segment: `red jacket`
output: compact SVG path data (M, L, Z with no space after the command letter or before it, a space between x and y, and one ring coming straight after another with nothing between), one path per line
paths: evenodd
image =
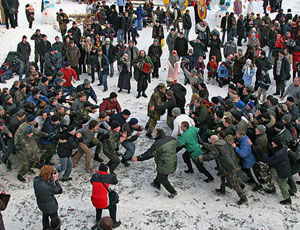
M109 195L107 190L103 184L102 185L102 181L109 189L109 184L117 184L118 182L117 178L115 176L102 171L97 171L99 172L92 175L91 182L93 187L92 189L92 193L91 200L94 207L99 209L103 209L108 207L109 205Z
M67 80L66 81L63 85L63 87L68 87L72 85L72 82L71 81L73 76L74 78L77 82L78 77L77 79L77 74L75 70L72 68L69 70L65 69L67 68L63 68L59 71L63 72L64 76L63 75L63 79Z
M300 62L300 51L294 51L292 57L293 62L293 66L292 66L294 71L297 71L298 70L296 66L294 65L298 62Z
M104 99L103 98L103 102L100 105L100 112L104 112L107 113L108 116L110 116L116 113L117 112L121 112L121 108L118 102L119 101L113 102L108 98Z

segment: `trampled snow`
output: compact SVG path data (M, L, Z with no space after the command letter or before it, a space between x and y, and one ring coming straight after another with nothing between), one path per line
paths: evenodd
M292 197L293 205L289 206L283 206L278 203L282 198L278 186L276 195L270 195L252 192L250 186L246 186L246 194L248 198L248 204L240 207L235 204L238 199L237 194L228 188L225 196L219 196L215 194L214 189L219 187L220 181L216 174L214 161L204 164L216 179L213 183L207 184L202 180L206 178L196 170L194 174L188 175L183 172L185 165L179 152L178 155L178 168L175 174L169 176L170 181L177 191L179 195L172 200L167 197L167 192L163 187L159 192L150 186L156 174L154 160L134 163L127 169L122 164L116 170L119 182L114 188L119 192L120 198L118 209L117 218L121 220L122 224L119 229L163 230L220 229L300 229L299 225L295 226L300 220L300 208L299 195ZM0 165L0 188L5 190L12 195L8 208L2 213L7 230L41 230L41 213L37 207L32 184L33 177L38 175L38 170L35 169L35 175L26 175L26 183L19 182L16 178L19 165L14 162L18 159L14 157L13 171L7 172L5 166ZM95 223L95 210L90 201L91 192L90 175L84 171L84 159L83 157L72 173L73 181L61 183L64 190L63 194L57 196L59 207L59 214L62 220L62 229L75 230L90 229ZM54 42L54 37L61 34L51 26L43 23L40 18L40 0L20 0L19 27L15 29L6 30L4 25L0 29L0 59L2 64L9 50L14 51L25 33L28 37L32 50L31 60L33 60L34 51L34 43L29 39L38 27L41 32L47 34L50 42ZM140 125L145 125L147 121L147 104L154 87L167 80L167 72L160 68L160 78L152 81L147 90L148 99L142 98L136 100L136 82L131 79L132 91L129 96L126 92L120 93L118 99L123 109L129 109L132 113L131 117L138 117ZM102 88L97 86L98 81L92 85L96 91L100 103L110 92L118 90L117 85L118 73L114 77L108 79L109 91L103 94ZM85 5L80 5L70 0L63 0L62 5L56 5L57 9L63 8L66 13L85 13ZM137 48L147 50L152 41L152 28L149 26L140 33ZM28 2L34 5L36 13L32 31L29 29L25 14L25 6ZM136 155L143 153L153 142L146 138L144 132L136 143ZM215 85L208 85L210 96L220 95L225 97L226 87L222 89ZM300 10L295 0L284 0L283 9L292 8L294 14ZM215 7L208 14L208 21L212 29L214 28L213 15L219 8ZM157 127L165 129L168 133L172 132L166 125L166 116L163 116ZM166 45L163 49L162 66L167 62L168 52ZM254 2L254 9L262 14L262 2ZM192 93L190 86L186 86L188 90L187 103L190 99ZM17 77L0 87L10 86ZM95 170L99 167L97 162L92 161L92 165ZM194 38L195 34L192 28L189 38ZM80 83L89 76L82 74ZM59 160L56 154L54 161L58 167ZM183 84L183 74L181 74L179 82ZM107 216L109 211L105 210L102 216ZM274 81L270 91L274 93ZM124 148L120 148L120 152L124 152ZM102 153L101 157L107 159ZM294 178L299 180L298 175ZM193 9L190 10L193 16ZM165 38L167 33L165 28Z

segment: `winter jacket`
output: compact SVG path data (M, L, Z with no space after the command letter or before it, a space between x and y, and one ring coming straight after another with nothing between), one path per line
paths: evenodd
M153 45L150 45L148 52L148 56L150 57L152 61L156 66L156 67L160 68L161 67L161 63L160 59L162 55L162 49L160 45L156 45L152 44Z
M172 117L172 109L176 107L176 100L173 94L173 97L171 99L167 99L167 101L161 105L159 105L155 106L155 110L160 111L162 114L167 108L167 112L168 116Z
M17 47L17 54L19 59L24 62L28 62L29 60L30 55L31 51L31 47L29 43L27 41L25 44L22 42L20 42Z
M106 154L112 154L116 153L116 152L120 145L120 140L121 134L120 132L116 132L113 130L108 130L109 138L105 139L103 142L103 152Z
M100 71L99 55L96 55L94 61L94 68L98 70L97 71L101 73L101 74L105 74L108 75L109 73L109 61L106 55L102 55L101 62L101 68L103 68L103 71Z
M71 157L73 148L74 149L77 149L79 144L80 139L75 136L77 135L72 135L66 131L65 131L60 134L59 135L59 142L57 148L57 152L60 158L67 158Z
M247 86L251 86L252 84L252 78L254 77L255 73L255 69L245 64L243 68L242 70L243 74L244 85L245 84ZM248 73L244 68L250 68L250 72Z
M183 16L182 21L183 19L183 29L189 29L187 30L191 29L192 25L192 23L190 15L185 13Z
M266 163L266 161L263 156L263 154L267 154L269 153L268 148L268 138L266 133L264 133L256 136L254 145L253 143L252 146L252 148L255 155L257 161L260 161Z
M257 68L256 73L256 77L260 78L262 76L262 72L261 72L263 68L267 68L267 70L268 70L272 69L272 65L268 58L267 57L261 58L263 57L259 57L256 61L255 64Z
M240 167L237 162L237 158L235 153L234 150L231 145L223 140L217 140L219 141L215 142L211 150L203 154L203 161L205 161L216 160L221 177L222 176L237 170Z
M246 60L244 56L238 57L239 56L235 56L231 59L234 61L233 68L233 75L238 76L240 76L242 79L243 72L242 74L242 69L246 61Z
M147 116L151 118L153 118L157 120L160 120L160 116L164 114L165 110L157 109L159 107L163 105L164 101L164 95L163 93L159 91L159 86L157 86L154 90L154 91L151 96L148 105L148 109ZM151 108L153 105L155 109L152 112Z
M38 45L38 52L41 57L44 58L45 55L48 51L49 53L49 51L51 47L51 43L47 40L45 41L41 41Z
M78 79L76 71L72 68L71 67L68 71L66 68L63 68L59 70L63 73L63 79L67 80L66 81L63 85L63 87L67 87L72 86L72 78L73 78L77 81Z
M118 183L118 181L115 175L110 174L106 173L108 172L98 171L98 173L93 174L93 175L90 181L91 182L93 187L92 192L91 200L94 207L98 209L104 209L108 207L109 205L109 195L107 190L103 184L104 183L109 189L109 184L113 184L114 185Z
M195 126L195 122L194 121L191 117L186 114L182 114L178 116L174 119L173 124L173 130L171 136L175 138L177 138L177 136L183 133L183 130L181 128L181 123L185 121L189 123L189 126Z
M108 98L104 98L106 99L103 99L103 101L100 105L100 112L106 112L108 116L110 116L116 113L117 112L121 112L121 108L118 102L119 101L113 102Z
M33 183L34 190L37 201L37 204L39 208L42 212L47 214L51 214L55 213L58 209L58 204L56 198L53 196L56 194L61 194L62 192L62 188L59 183L57 179L54 185L52 182L48 181L41 177L38 176L34 178Z
M114 119L114 121L118 121L120 123L121 127L126 123L126 121L124 117L123 118L123 113L121 112L117 112L119 113L113 114L110 118L110 124Z
M193 55L197 60L200 56L204 57L205 53L204 54L205 47L204 43L200 41L200 43L195 42L191 41L189 42L190 44L193 48Z
M188 51L188 43L187 39L183 37L184 38L177 37L175 40L174 48L177 52L178 56L181 57L186 56Z
M203 152L198 141L198 135L199 129L195 127L191 126L181 134L182 135L177 137L177 138L180 147L185 146L185 147L190 154L191 158L194 159L200 156Z
M277 64L278 58L279 57L275 58L274 66L273 67L273 71L274 79L277 81L284 81L288 78L290 78L290 65L288 59L285 57L283 57L280 71L280 75L277 75L276 71L277 67Z
M218 77L224 79L228 77L228 71L226 66L220 65L218 69Z
M103 53L108 58L109 62L109 63L113 63L115 61L116 55L116 50L114 46L110 44L108 49L108 53L107 50L107 46L105 43L102 47Z
M268 90L271 84L271 81L268 73L265 75L263 75L261 76L259 81L258 82L258 86L263 89Z
M200 106L196 108L194 113L195 117L193 118L196 124L196 126L201 128L205 130L208 128L212 128L212 121L210 113L208 112L208 108L203 104L200 105Z
M137 157L138 161L144 161L150 159L154 157L154 158L156 165L156 169L158 174L163 174L167 175L171 174L175 172L177 168L177 155L176 150L179 145L176 139L172 137L163 135L163 136L157 138L156 140L148 150L143 154Z
M68 20L68 16L64 13L61 13L57 14L57 16L56 20L57 20L59 24L59 28L62 30L66 30L67 28Z
M129 46L125 49L125 53L123 54L127 54L131 63L138 57L139 53L139 51L137 47L133 46L132 48Z
M241 158L242 162L242 167L246 169L252 168L256 162L255 157L252 151L251 146L248 142L248 136L244 136L238 140L239 142L239 146L235 147L235 150L238 156Z
M58 137L57 132L58 132L57 128L60 127L60 123L57 125L53 124L51 119L52 118L48 117L45 122L41 130L42 132L47 134L46 136L42 136L40 139L40 142L44 144L50 144L54 142L54 140L58 140Z
M283 146L282 148L277 151L271 156L264 154L263 156L267 162L271 165L275 165L274 166L279 178L288 178L291 174L291 167L290 162L288 156L287 150L287 146Z
M219 62L222 60L221 51L220 49L223 47L223 44L219 38L215 39L217 40L211 39L209 43L208 42L208 47L211 47L209 55L209 59L211 59L212 56L216 56L216 61Z
M153 27L152 36L152 38L157 39L159 39L159 43L160 41L160 40L164 38L164 31L162 26L161 25L157 26L156 23Z
M141 20L143 18L144 14L144 12L140 6L136 8L138 9L135 11L135 15L136 14L138 20Z
M68 30L68 34L70 31L72 35L72 39L74 40L75 44L78 44L79 41L81 36L81 30L77 27L72 27Z
M180 65L180 61L178 61L174 63L174 68L171 64L169 60L168 60L164 67L164 68L168 68L169 66L168 73L168 78L172 78L175 82L176 79L177 81L179 77Z
M88 98L91 97L94 101L96 104L97 102L97 96L94 90L91 86L88 88L85 87L84 84L81 84L77 86L77 89L81 89L85 94L86 96L86 100L90 99Z
M67 48L66 52L66 56L67 60L71 63L71 66L78 66L79 62L79 59L81 55L79 48L77 46L71 47L71 46Z
M31 94L27 99L26 102L26 104L30 102L36 107L39 105L40 101L41 100L42 100L48 103L49 100L46 96L42 95L39 96L39 99L34 98Z
M185 106L186 100L185 96L186 96L187 91L185 87L178 83L172 83L170 87L168 88L173 91L176 101L177 106L180 107L180 108Z
M300 63L300 51L294 51L293 54L292 58L293 60L293 64L292 68L293 66L293 71L298 71L298 66L295 65L298 63Z
M45 54L44 61L45 59L44 68L44 73L47 74L51 74L53 76L54 73L57 67L58 61L58 59L56 55L54 53L53 55L49 52Z
M175 41L177 37L177 36L175 33L173 37L171 33L169 33L167 37L166 42L168 46L169 51L172 52L175 48L174 49L175 45Z
M237 52L237 46L235 42L231 42L229 41L225 43L224 48L224 56L225 58L229 56L231 54L236 54Z
M122 127L122 132L126 132L127 134L126 141L131 142L133 142L137 140L138 138L137 132L140 131L142 131L140 127L136 128L138 129L133 129L130 123L128 122L126 122Z

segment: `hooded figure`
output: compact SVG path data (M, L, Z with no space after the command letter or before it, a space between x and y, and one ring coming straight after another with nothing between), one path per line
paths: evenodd
M168 74L168 78L172 78L173 79L175 83L177 83L180 67L180 60L178 54L177 56L177 51L173 50L172 53L169 58L167 63L166 64L164 68L166 70L167 67L169 67Z

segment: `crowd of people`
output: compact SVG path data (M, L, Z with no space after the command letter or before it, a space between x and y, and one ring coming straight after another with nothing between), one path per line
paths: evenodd
M283 199L279 204L288 205L292 203L291 196L295 195L299 181L294 182L293 175L300 173L299 117L300 103L300 18L289 10L285 14L280 8L273 21L266 12L262 18L260 14L250 13L246 16L227 13L222 19L220 32L216 29L211 30L207 22L197 19L194 26L196 38L189 41L189 33L193 23L188 9L182 16L174 4L172 12L164 12L158 7L155 12L152 1L145 3L147 13L158 20L153 21L152 37L153 41L148 50L139 50L136 45L143 15L141 6L134 11L131 1L118 1L118 13L115 5L107 6L105 2L96 4L95 19L81 30L74 21L68 30L69 18L62 8L56 15L62 36L56 36L53 45L39 28L29 39L34 40L34 53L25 34L17 47L19 80L14 81L11 88L2 87L0 97L0 127L1 163L5 164L8 170L12 169L11 158L16 158L21 165L16 176L19 181L26 182L26 174L34 172L33 168L40 168L40 175L34 178L34 189L38 205L43 214L43 229L59 229L61 222L58 216L58 205L54 195L62 193L60 182L70 181L73 168L80 164L80 159L85 156L85 171L92 174L91 181L93 188L91 200L96 210L96 224L93 229L107 229L119 227L121 222L116 220L117 202L111 195L109 184L118 184L116 169L121 162L125 167L130 167L130 161L137 162L155 158L157 175L151 185L159 190L162 184L169 193L168 198L174 198L178 193L168 180L168 176L176 172L178 152L184 152L182 157L187 167L186 173L194 174L193 165L207 177L204 181L209 184L214 181L214 173L206 169L203 162L215 160L217 174L221 179L220 187L215 192L224 195L227 187L234 189L239 197L238 206L247 202L245 183L250 184L254 192L276 193L272 172L276 171L278 183ZM124 89L130 95L133 76L137 83L137 98L148 97L146 91L152 79L158 78L162 67L169 72L167 81L157 85L151 94L147 109L148 122L143 128L137 117L131 117L131 111L118 102L118 94L114 92L107 93L109 79L118 74L119 96ZM135 150L143 131L149 140L156 140L144 154L135 157ZM208 84L217 84L221 87L228 86L227 95L210 97ZM93 88L96 76L107 97L101 101ZM166 125L172 130L171 134L155 126L166 112ZM168 49L168 60L163 66L161 60L165 39ZM1 211L5 208L9 199L4 190L0 196ZM102 209L109 209L111 219L101 220ZM271 80L276 82L276 91L272 96L269 92ZM52 159L55 154L59 155L60 165L55 168ZM96 173L91 166L91 160L101 162ZM193 92L191 100L187 102L188 84ZM184 84L179 84L180 70L184 72ZM243 182L240 176L242 172L250 179ZM102 152L109 160L105 165L101 156ZM170 29L166 37L163 23ZM10 21L12 28L16 25L13 17ZM239 46L247 46L244 54ZM181 19L183 30L177 25ZM120 145L126 150L120 154ZM29 61L33 53L35 62Z

